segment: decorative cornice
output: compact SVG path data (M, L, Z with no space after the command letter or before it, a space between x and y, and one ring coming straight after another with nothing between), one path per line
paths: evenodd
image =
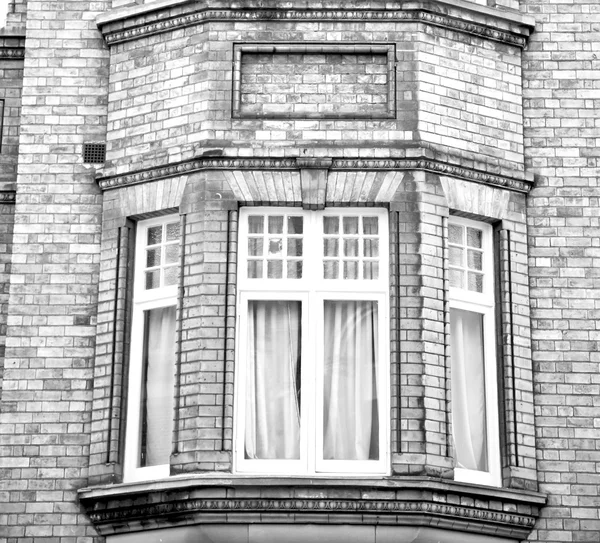
M16 191L12 190L0 190L0 203L5 204L15 204L16 198Z
M200 523L208 516L211 522L243 523L277 522L278 515L287 523L390 525L410 525L433 526L481 534L490 534L515 539L525 539L533 528L541 505L539 497L515 500L515 496L509 491L495 491L496 496L481 496L475 501L463 490L450 487L446 489L416 488L378 488L376 484L365 493L351 487L340 489L328 484L301 485L300 490L266 481L249 486L243 482L240 486L242 496L236 496L237 484L230 479L226 487L203 487L181 488L174 492L154 487L134 494L94 495L90 493L80 493L80 498L99 534L119 533L138 529L151 519L154 527L178 524L178 519L187 524L191 521ZM201 488L201 498L196 492ZM348 498L349 493L358 495Z
M522 48L526 45L529 32L524 29L520 32L496 28L481 23L463 20L422 8L411 10L381 10L367 9L363 10L327 9L320 10L312 9L259 9L247 10L225 9L207 9L172 17L166 17L156 21L140 24L131 28L110 30L106 25L101 25L107 44L112 45L211 21L251 22L260 21L345 22L420 22L441 27Z
M192 173L204 170L260 170L265 171L274 170L278 171L287 170L298 171L304 167L302 158L267 158L202 157L124 174L98 178L98 184L103 191ZM531 189L532 183L526 180L487 172L430 158L416 158L360 159L345 159L333 158L329 171L401 171L414 170L427 171L437 174L525 193Z
M23 60L25 56L25 47L6 47L0 46L0 60Z

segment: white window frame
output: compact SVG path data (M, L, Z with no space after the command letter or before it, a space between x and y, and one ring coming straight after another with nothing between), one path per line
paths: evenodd
M332 208L321 211L307 211L297 208L251 207L240 209L238 245L238 312L236 342L236 376L234 390L234 472L242 474L261 474L310 476L380 474L390 474L390 433L389 290L388 211L382 208ZM378 460L357 461L325 460L319 457L322 452L322 394L318 393L323 387L324 313L322 308L324 300L371 300L378 303L379 352L377 373L379 420L379 446L380 456ZM245 347L248 316L248 302L255 300L302 301L301 374L302 400L300 434L300 460L260 460L244 458L245 442L245 398L247 355ZM304 238L303 279L247 279L248 235L248 215L299 215L304 217ZM322 279L323 240L322 217L327 216L377 216L379 220L379 279L344 280L340 279Z
M488 472L455 467L455 481L500 487L501 483L501 469L499 429L497 362L496 357L495 308L493 230L491 225L484 222L452 216L448 223L468 227L475 228L482 231L483 283L482 294L461 288L449 287L450 309L459 309L476 313L483 316L483 342L485 399L486 407L487 449Z
M148 229L153 226L179 223L179 217L173 214L141 221L137 223L134 268L133 293L133 305L129 363L126 431L125 436L124 473L124 482L142 481L165 478L169 476L169 464L141 467L139 465L140 453L141 409L144 345L144 332L145 311L164 307L177 306L177 284L148 290L145 289L145 254ZM170 441L173 436L164 436Z

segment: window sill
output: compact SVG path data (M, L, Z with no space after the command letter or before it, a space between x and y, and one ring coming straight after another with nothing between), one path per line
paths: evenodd
M346 478L250 477L215 474L198 476L173 477L166 480L86 488L79 491L79 498L100 535L108 535L181 525L215 523L254 524L258 523L434 526L438 528L520 540L526 539L547 499L541 493L493 488L417 477L393 478Z

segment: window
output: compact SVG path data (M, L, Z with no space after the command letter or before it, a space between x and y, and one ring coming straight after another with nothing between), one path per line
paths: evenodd
M180 228L178 217L169 216L139 222L137 227L134 281L131 351L129 377L124 481L131 481L165 477L169 475L169 459L171 452L171 437L173 429L173 399L175 364L176 297L179 270Z
M236 403L235 468L237 472L314 474L325 473L386 473L388 469L389 415L389 381L388 302L389 297L387 212L379 209L335 209L311 212L287 208L245 208L240 213Z
M495 354L493 260L492 227L487 224L464 219L452 218L449 224L449 255L452 394L452 416L457 465L455 478L461 481L500 486L499 432L498 423L496 360Z

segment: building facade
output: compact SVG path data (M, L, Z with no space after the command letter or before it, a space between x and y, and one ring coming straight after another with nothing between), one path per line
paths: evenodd
M600 542L600 7L595 0L288 0L195 0L40 2L14 0L0 35L1 84L0 215L0 536L10 542L224 542L319 541L437 543Z

